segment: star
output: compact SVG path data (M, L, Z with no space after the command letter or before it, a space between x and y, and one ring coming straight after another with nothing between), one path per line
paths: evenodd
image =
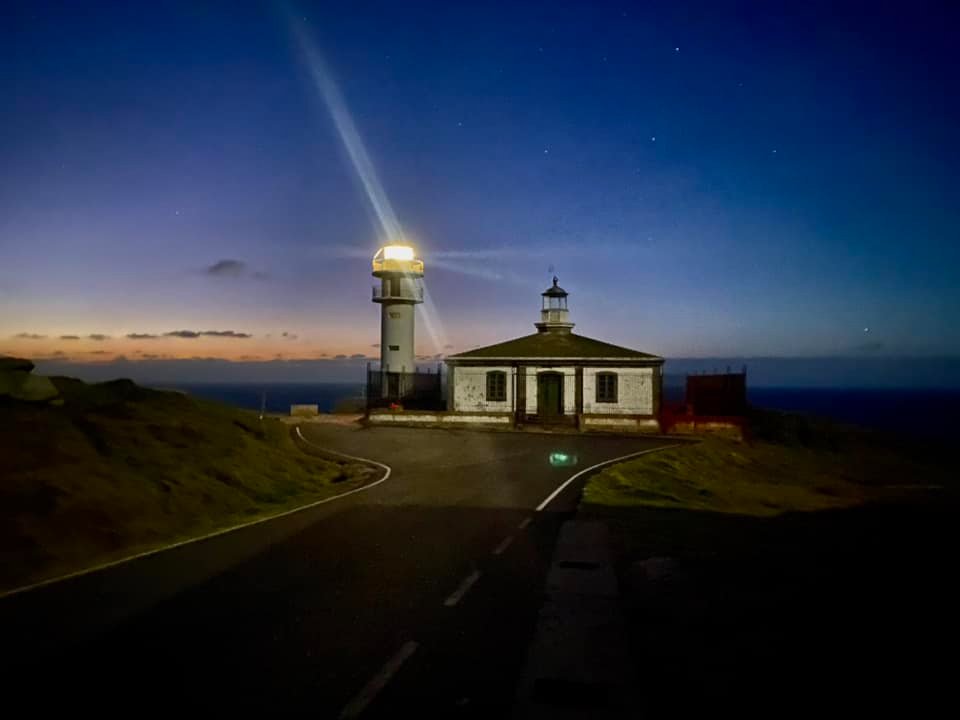
M863 331L865 332L863 333L867 333L869 332L869 328L867 327L865 327Z
M778 150L774 149L772 150L772 154L776 154Z
M679 47L675 47L675 52L679 52L680 50L680 48Z
M656 136L652 136L651 138L651 142L655 142L656 140Z
M459 122L457 123L458 127L462 127L463 123L461 122Z
M543 152L544 154L548 154L549 152L549 150L548 149L544 149Z

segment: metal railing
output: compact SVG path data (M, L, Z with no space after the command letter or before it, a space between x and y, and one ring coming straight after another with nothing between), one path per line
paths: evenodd
M367 375L366 396L368 409L396 405L409 409L428 409L439 410L444 408L443 391L443 377L438 367L437 372L384 372L379 369L368 368Z
M403 286L399 288L393 288L385 291L383 287L375 284L372 288L372 298L375 300L387 300L391 299L402 300L417 302L423 302L424 297L423 288L418 286Z

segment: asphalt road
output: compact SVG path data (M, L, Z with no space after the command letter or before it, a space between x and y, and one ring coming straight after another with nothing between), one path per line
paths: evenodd
M363 429L306 424L302 430L310 443L389 464L392 476L376 487L288 517L187 546L0 601L5 667L0 678L8 705L19 697L40 708L58 705L126 713L148 709L267 712L302 711L326 718L361 710L364 717L411 712L473 717L508 715L541 602L544 579L560 524L572 514L585 478L577 479L538 513L535 509L576 471L604 460L669 443L654 439L387 428ZM576 467L554 467L548 462L551 451L578 457Z

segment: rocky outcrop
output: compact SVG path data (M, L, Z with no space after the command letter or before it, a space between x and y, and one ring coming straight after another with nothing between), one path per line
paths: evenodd
M46 377L32 374L35 365L29 360L11 357L0 357L0 398L9 398L25 402L44 402L57 401L60 394L51 380Z

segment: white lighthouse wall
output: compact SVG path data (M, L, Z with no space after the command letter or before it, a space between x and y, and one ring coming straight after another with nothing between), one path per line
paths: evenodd
M653 368L597 368L585 367L583 371L583 410L585 414L605 414L648 415L653 413ZM596 375L600 372L613 372L617 374L618 403L596 402Z
M511 412L513 408L514 384L514 369L508 366L496 367L481 367L457 366L454 375L454 397L453 410L464 412ZM502 401L487 401L486 396L486 373L492 371L501 371L506 373L506 399Z
M394 304L382 303L381 332L381 369L390 372L415 372L414 333L414 305L403 303Z

